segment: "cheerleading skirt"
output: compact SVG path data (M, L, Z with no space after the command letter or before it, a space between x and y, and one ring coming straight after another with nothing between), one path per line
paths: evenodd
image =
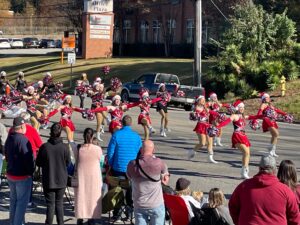
M278 129L278 126L275 120L271 120L270 118L266 117L264 117L263 120L262 126L263 132L268 132L270 127L274 127L274 128Z
M149 115L141 114L140 114L138 118L138 124L142 124L142 120L145 119L148 121L148 124L151 124L151 119Z
M61 126L65 128L65 127L69 127L69 129L73 132L75 131L75 127L72 121L70 120L72 119L69 119L61 118L60 122Z
M244 132L234 132L232 136L232 147L235 148L235 145L238 144L243 144L247 147L250 147L251 145L249 140L247 136Z
M166 113L168 113L167 106L168 105L164 105L160 102L158 102L157 105L157 109L156 109L158 113L161 109L162 110Z
M121 129L122 125L121 121L117 120L112 120L110 123L109 128L109 132L112 133L113 133L113 132L116 127L120 127Z
M193 131L194 131L198 134L202 134L207 135L207 129L208 129L210 125L209 123L199 122L198 122L196 126Z

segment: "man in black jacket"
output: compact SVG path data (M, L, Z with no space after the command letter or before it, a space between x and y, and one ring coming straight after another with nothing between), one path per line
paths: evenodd
M32 177L34 170L34 161L32 149L31 145L27 138L24 135L26 131L26 127L24 119L21 117L16 117L13 122L13 132L10 133L5 143L5 155L7 162L7 175L10 191L10 224L15 225L19 225L24 223L24 218L26 210L29 200L31 191L32 183Z
M47 225L51 225L54 217L54 212L56 212L56 216L58 225L64 225L64 219L63 198L66 186L67 186L67 167L70 162L70 153L67 145L63 143L61 136L62 126L58 123L52 124L50 135L48 142L43 144L40 148L37 158L36 162L37 166L42 167L42 180L44 192L47 208L47 212L45 224Z

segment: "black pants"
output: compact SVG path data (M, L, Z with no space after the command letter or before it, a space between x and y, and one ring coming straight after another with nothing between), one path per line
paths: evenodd
M45 225L52 225L53 223L54 212L56 214L57 224L59 225L63 225L64 223L64 218L63 199L65 191L65 188L57 189L48 189L44 188L44 194L45 196L47 209Z
M83 95L79 95L80 101L80 108L84 108L84 102L85 96Z

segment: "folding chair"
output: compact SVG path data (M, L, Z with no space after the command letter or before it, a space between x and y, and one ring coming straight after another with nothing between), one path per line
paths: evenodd
M181 197L173 195L163 194L164 200L165 205L170 215L172 225L188 225L189 223L189 215L187 207L184 201Z
M112 188L119 187L122 189L124 198L119 198L120 202L116 202L115 206L116 204L120 209L117 215L116 216L121 219L124 224L128 223L127 219L131 220L130 221L130 224L133 224L133 208L132 203L128 202L129 200L124 196L128 195L128 190L129 192L131 187L129 181L126 177L121 177L107 176L106 179L110 189ZM116 220L111 217L111 211L109 211L109 224L115 224Z

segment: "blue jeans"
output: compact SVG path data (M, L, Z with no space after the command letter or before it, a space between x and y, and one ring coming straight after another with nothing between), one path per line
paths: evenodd
M136 225L147 225L149 221L149 225L164 225L165 217L165 208L164 204L163 204L158 207L150 209L144 209L142 208L138 209L134 208L135 222Z
M24 180L16 181L8 179L8 182L10 190L10 225L22 225L24 221L24 218L27 206L29 201L32 185L32 178L30 177L31 178L27 178Z

